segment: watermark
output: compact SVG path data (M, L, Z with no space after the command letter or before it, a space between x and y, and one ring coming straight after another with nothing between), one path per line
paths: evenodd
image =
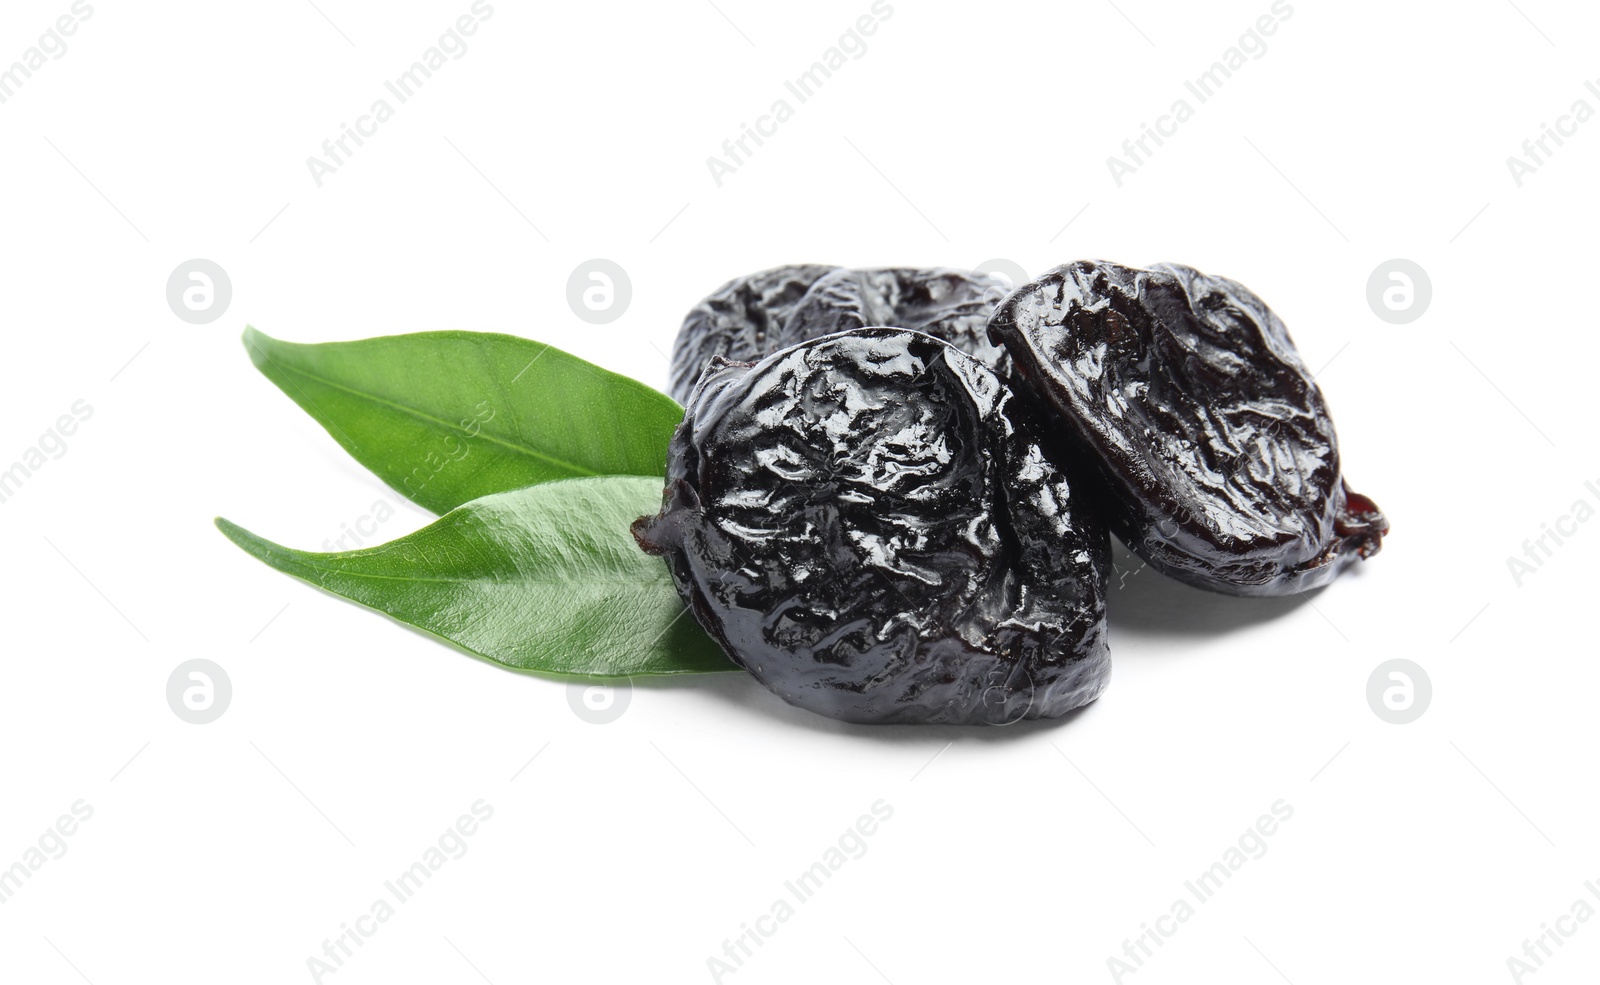
M95 9L85 0L75 0L67 13L60 16L40 36L35 44L24 51L20 58L8 66L0 65L0 105L15 97L24 84L53 60L60 60L70 49L65 39L76 34L82 23L92 18Z
M166 683L166 695L169 706L179 718L191 724L208 724L220 718L231 704L232 692L231 680L224 669L214 662L202 657L183 662L173 670Z
M1138 561L1137 567L1122 567L1114 558L1112 564L1117 590L1125 588L1129 579L1146 569L1149 564L1135 554L1132 559Z
M603 725L615 722L625 713L631 702L632 685L630 680L624 680L608 684L590 683L575 681L567 684L567 699L570 708L578 718L590 724Z
M1015 262L1005 258L992 258L979 264L973 268L974 272L981 275L999 275L1009 282L1010 287L1014 290L1030 283L1031 279L1024 268Z
M727 976L736 973L755 952L798 912L797 907L813 899L826 883L851 860L860 860L868 851L868 839L878 831L880 824L892 818L895 809L884 798L871 804L870 813L861 814L811 866L783 884L785 894L774 899L767 912L755 918L753 925L741 922L739 935L723 941L721 956L710 955L705 962L714 982L720 982Z
M374 899L367 912L341 925L339 934L323 941L321 955L307 957L306 964L314 982L322 982L325 977L335 973L398 912L397 907L411 901L426 883L450 861L462 859L468 852L468 840L478 832L480 825L493 817L495 808L481 797L437 838L436 844L425 849L419 859L395 877L384 882L385 894Z
M338 135L323 142L321 155L308 156L306 163L310 176L319 189L326 179L348 163L358 149L395 115L395 105L406 103L450 61L462 59L469 49L465 39L477 33L482 24L492 18L494 9L487 0L474 0L468 13L462 15L409 67L392 79L383 80L386 96L375 99L364 114L357 116L353 125L340 122Z
M631 280L625 270L618 264L605 258L594 258L579 264L570 274L566 287L566 296L570 308L579 318L592 324L606 324L620 318L631 302Z
M1596 514L1596 504L1600 502L1600 485L1591 480L1585 482L1585 490L1593 500L1580 496L1571 505L1568 511L1550 521L1541 523L1541 533L1537 537L1524 540L1522 557L1507 555L1506 565L1516 587L1522 587L1525 579L1539 572L1561 546L1580 531L1580 526Z
M470 455L470 441L479 435L482 425L494 419L498 410L486 401L481 401L475 406L473 416L460 419L456 426L457 433L444 435L437 448L430 449L403 479L403 491L413 499L423 490L431 479L449 466L465 459Z
M799 104L807 103L848 61L861 59L869 49L866 38L876 33L881 25L892 17L894 9L887 0L873 0L869 13L862 14L845 33L802 73L783 82L785 92ZM753 126L740 122L738 135L723 142L720 155L709 155L706 162L710 176L716 186L721 187L725 178L749 162L755 151L750 144L758 148L777 133L780 126L795 115L795 106L785 96L772 101L767 112L757 117Z
M68 438L75 435L80 425L92 417L95 409L80 397L68 408L69 413L60 415L49 429L41 435L34 445L23 450L9 467L0 466L0 505L9 502L29 479L49 462L64 457L69 449Z
M341 532L337 538L326 538L321 544L326 552L346 551L363 547L368 539L372 538L377 532L379 527L395 515L395 509L385 500L380 499L374 502L368 511L351 522L341 522L340 527Z
M1252 60L1260 60L1269 50L1268 39L1295 13L1288 0L1274 0L1268 12L1261 15L1211 66L1194 78L1184 80L1184 89L1200 104L1207 102L1240 70ZM1106 163L1114 184L1121 188L1126 177L1148 163L1165 140L1176 135L1180 127L1195 115L1196 109L1187 98L1180 96L1171 103L1167 112L1156 117L1154 126L1140 122L1138 136L1123 141L1121 156L1114 154L1108 156Z
M9 902L29 880L49 862L64 857L69 848L68 839L78 832L80 824L94 817L94 808L83 798L71 804L70 813L63 813L38 838L35 846L31 846L24 851L18 861L0 871L0 905Z
M1420 265L1408 259L1394 258L1379 264L1369 276L1366 287L1366 296L1370 309L1381 319L1392 324L1405 324L1415 321L1423 315L1431 303L1431 279Z
M232 290L230 277L220 265L208 259L196 258L184 262L173 270L166 284L166 297L170 308L177 317L191 324L202 325L216 321L225 313L231 302Z
M1526 176L1534 173L1550 162L1557 150L1565 145L1565 139L1577 135L1579 127L1595 117L1595 110L1586 98L1580 97L1570 105L1568 112L1556 117L1554 127L1541 121L1538 135L1522 141L1522 155L1513 154L1507 157L1506 164L1511 178L1517 187L1522 187ZM1584 80L1584 86L1589 95L1600 101L1600 80Z
M997 666L985 675L986 687L981 695L980 719L987 725L1004 726L1023 720L1036 698L1036 685L1031 675L1016 667ZM1016 697L1025 690L1028 702L1021 704L1017 703Z
M1367 701L1374 714L1384 721L1396 725L1410 724L1420 718L1431 704L1432 690L1430 677L1421 666L1407 659L1397 658L1380 663L1369 676L1366 687Z
M1567 912L1555 918L1553 927L1548 923L1541 923L1539 934L1530 939L1524 939L1521 954L1509 956L1505 962L1514 982L1522 982L1525 977L1543 969L1545 962L1550 958L1596 914L1596 906L1580 896L1572 902ZM1600 900L1600 885L1594 880L1584 882L1584 887L1595 899Z
M1197 906L1210 902L1228 881L1250 861L1261 859L1268 851L1268 839L1278 831L1281 824L1292 818L1295 809L1285 799L1279 799L1238 837L1236 845L1228 847L1210 867L1182 885L1188 893L1175 898L1165 914L1158 916L1152 923L1141 923L1139 935L1124 940L1121 956L1108 956L1106 963L1114 982L1122 982L1125 976L1135 974L1180 928L1197 914Z

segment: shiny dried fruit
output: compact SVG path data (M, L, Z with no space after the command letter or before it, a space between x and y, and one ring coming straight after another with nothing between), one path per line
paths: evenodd
M873 326L889 326L923 332L950 343L1001 374L1010 367L1003 349L989 341L985 327L996 306L1010 293L1006 282L996 276L941 268L886 268L866 270L838 269L818 279L789 315L780 333L780 345L787 346L838 332Z
M842 331L871 326L893 326L925 332L950 343L1003 373L1009 364L1004 350L988 341L985 329L988 319L1008 290L1005 281L993 276L940 268L856 270L817 265L797 265L773 268L730 281L690 310L676 338L671 360L669 395L685 403L701 371L715 355L738 361L754 361L790 345Z
M753 361L780 349L779 332L792 309L819 278L840 268L824 265L793 265L773 268L731 280L695 306L686 317L675 340L670 365L669 395L681 403L686 402L705 365L716 355L737 361Z
M1056 717L1097 697L1110 674L1105 619L1110 540L1103 524L1045 455L1030 419L1012 414L1016 397L1004 382L974 359L925 334L876 327L804 343L747 366L716 361L696 387L670 449L663 511L633 524L641 548L665 556L679 591L700 622L733 660L790 703L833 718L872 723L996 723Z
M1063 422L1082 456L1098 463L1107 517L1118 536L1157 570L1200 587L1238 595L1287 595L1327 583L1349 562L1376 554L1389 524L1370 500L1349 490L1342 477L1335 432L1324 401L1280 320L1261 299L1237 282L1171 263L1143 269L1096 261L1079 261L1054 269L1005 300L989 323L990 338L1010 352L1019 382Z

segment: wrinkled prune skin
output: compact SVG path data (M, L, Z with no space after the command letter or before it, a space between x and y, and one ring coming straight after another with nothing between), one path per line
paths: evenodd
M675 340L670 363L669 395L681 403L686 402L703 369L714 356L722 356L734 361L752 361L780 349L779 332L795 306L818 279L840 268L827 265L792 265L768 269L729 281L695 306L686 317Z
M1110 676L1104 608L1109 568L1109 532L1043 452L1029 422L1012 417L1015 393L979 362L929 335L875 327L807 342L748 365L716 360L698 384L670 446L664 508L632 527L642 549L665 556L684 602L732 659L787 702L849 722L999 724L1061 715L1098 697Z
M988 328L992 340L1011 353L1018 386L1049 407L1101 473L1103 497L1113 531L1154 568L1193 585L1238 596L1288 595L1327 583L1349 562L1376 554L1389 524L1370 499L1350 491L1342 478L1335 431L1324 400L1280 320L1260 298L1239 283L1172 263L1139 269L1101 261L1078 261L1055 269L1013 294L998 308Z
M863 270L838 269L817 280L789 316L780 335L781 345L787 346L838 332L873 326L892 326L926 333L951 344L1003 375L1010 369L1005 350L989 341L986 330L989 318L1010 290L1006 281L993 275L942 268L888 268Z

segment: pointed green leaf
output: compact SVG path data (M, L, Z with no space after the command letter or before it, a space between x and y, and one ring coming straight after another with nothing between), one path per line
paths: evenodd
M683 409L665 394L541 343L506 335L453 331L431 332L322 344L285 343L249 328L243 341L258 369L320 423L354 457L392 487L425 508L440 514L475 498L547 481L595 475L664 476L666 447Z
M684 608L662 560L640 552L628 529L634 518L659 508L662 480L624 476L609 476L547 483L481 498L458 508L419 531L382 546L342 553L310 553L279 546L219 517L216 525L235 544L270 566L452 642L478 656L516 670L547 674L604 677L684 674L736 669Z

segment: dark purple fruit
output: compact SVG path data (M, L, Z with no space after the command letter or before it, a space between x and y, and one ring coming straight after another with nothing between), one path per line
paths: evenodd
M1239 595L1285 595L1327 583L1349 562L1376 554L1389 524L1370 500L1350 491L1343 480L1334 427L1321 394L1279 319L1258 296L1236 282L1171 263L1140 269L1099 261L1078 261L1053 270L1006 299L989 324L990 338L1011 353L1019 385L1048 407L1075 441L1080 456L1098 463L1108 517L1117 536L1155 568L1198 587Z
M746 366L717 360L697 385L670 446L664 509L633 524L641 547L666 558L679 592L702 625L733 659L788 702L829 717L855 722L996 724L1059 716L1098 697L1109 675L1105 614L1110 545L1106 529L1044 452L1031 420L1014 414L1016 398L1008 385L977 361L929 335L875 327L807 342Z
M680 403L686 401L704 366L716 355L743 362L758 359L780 348L779 331L793 308L816 280L837 268L825 265L794 265L769 269L730 281L694 307L684 321L676 338L670 363L669 394Z
M1003 374L1009 366L1003 349L989 341L985 327L995 308L1010 291L1005 281L995 276L940 268L890 268L865 270L838 269L817 280L789 316L779 337L784 347L838 332L873 326L890 326L924 332L953 345Z

